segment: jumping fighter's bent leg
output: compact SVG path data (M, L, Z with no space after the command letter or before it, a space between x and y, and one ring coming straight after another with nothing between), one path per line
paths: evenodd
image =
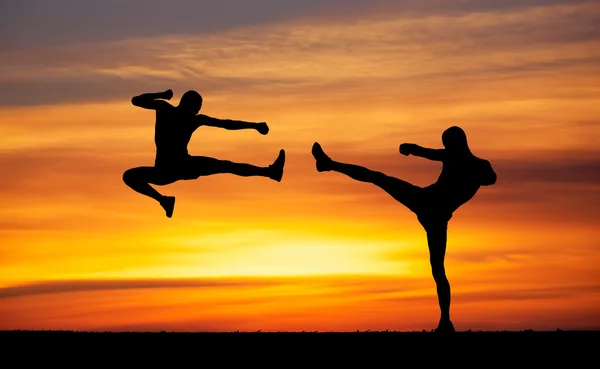
M124 172L123 177L124 183L137 192L153 199L157 201L165 210L167 217L171 218L174 208L175 198L170 196L164 196L152 187L150 184L165 185L175 182L174 180L167 178L161 174L161 171L154 167L149 167L138 167L129 169Z

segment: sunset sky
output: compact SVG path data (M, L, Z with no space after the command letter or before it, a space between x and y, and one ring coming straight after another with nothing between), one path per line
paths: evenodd
M450 223L446 268L452 287L452 319L457 330L600 329L600 6L597 1L395 0L122 0L4 0L0 6L0 262L0 329L195 331L281 331L428 330L437 326L439 311L424 232L413 214L377 187L353 181L338 173L318 173L309 149L316 140L335 160L359 164L425 187L437 179L441 163L399 154L397 146L405 141L439 149L443 130L456 124L466 131L473 154L490 161L498 176L497 185L482 188L473 200L457 211ZM173 218L167 218L159 204L129 189L121 179L125 169L154 164L154 113L131 105L131 96L173 89L173 105L188 88L204 95L203 113L214 117L269 123L269 134L201 127L191 139L189 153L264 166L272 163L280 149L286 149L287 161L281 184L265 178L216 175L156 188L163 194L177 197Z

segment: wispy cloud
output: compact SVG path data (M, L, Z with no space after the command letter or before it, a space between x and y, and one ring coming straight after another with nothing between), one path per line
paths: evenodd
M135 90L164 89L168 86L201 86L202 93L213 94L250 91L254 93L296 96L313 96L325 88L338 99L360 91L363 99L371 96L380 99L392 91L398 99L436 94L459 83L469 85L491 80L500 81L525 77L532 74L547 74L559 68L577 70L581 73L597 71L598 54L592 46L600 41L599 10L591 4L559 3L516 10L509 6L504 12L494 13L494 6L476 13L446 14L427 7L430 13L409 17L401 12L362 18L360 22L351 23L333 20L270 25L202 37L192 36L166 36L100 43L46 47L4 52L1 67L3 83L0 92L0 102L5 105L20 105L112 99L127 99ZM401 87L411 83L410 91ZM466 1L466 9L475 4Z
M256 0L250 3L240 0L176 0L168 4L156 0L146 1L134 0L124 3L117 1L86 3L70 0L58 0L51 3L40 0L9 0L2 3L2 30L0 44L4 47L30 46L42 43L54 44L111 40L134 37L153 37L176 34L210 34L234 28L242 28L276 22L284 22L294 18L319 17L329 19L335 17L364 18L366 13L392 12L396 14L406 14L412 17L427 15L459 15L476 12L522 11L537 6L584 3L583 1L545 0L507 1L499 2L490 0L480 1L471 0L458 2L439 0L422 1L410 0L375 0L368 3L358 0Z

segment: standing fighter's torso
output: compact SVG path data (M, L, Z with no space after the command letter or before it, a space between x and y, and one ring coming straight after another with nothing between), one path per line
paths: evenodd
M453 212L473 197L481 186L482 171L486 161L476 157L472 155L458 155L454 156L450 155L444 158L442 171L437 181L433 184L425 188L434 201L448 210Z

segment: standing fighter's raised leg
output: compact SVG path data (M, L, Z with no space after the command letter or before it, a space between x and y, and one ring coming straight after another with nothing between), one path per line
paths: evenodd
M374 171L364 167L352 164L348 164L335 161L325 154L319 143L314 143L312 149L312 153L316 161L316 167L319 172L328 171L335 171L346 175L355 180L362 182L371 183L379 187L385 191L396 200L410 209L414 211L414 207L417 200L417 192L419 188L405 181L392 177L380 172Z
M124 172L123 177L124 183L137 192L141 194L149 197L157 201L164 208L167 217L171 218L172 216L175 202L175 197L162 195L149 184L165 185L174 182L169 180L160 175L159 170L154 167L138 167L136 168L131 168Z

